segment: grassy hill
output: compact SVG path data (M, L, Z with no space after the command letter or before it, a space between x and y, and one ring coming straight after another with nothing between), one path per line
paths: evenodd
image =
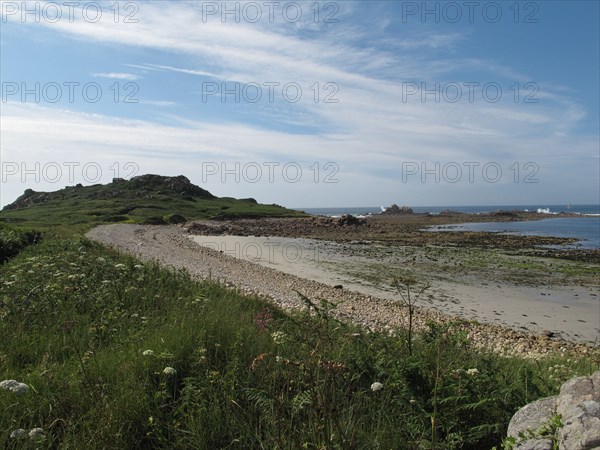
M155 224L176 223L188 220L243 217L287 217L302 216L299 212L276 205L259 204L253 199L220 198L193 184L185 176L169 177L154 175L141 175L130 180L116 179L110 184L87 186L78 185L51 192L37 192L29 189L13 203L5 207L0 213L0 222L35 227L43 231L77 232L86 230L97 224L122 222L129 223Z

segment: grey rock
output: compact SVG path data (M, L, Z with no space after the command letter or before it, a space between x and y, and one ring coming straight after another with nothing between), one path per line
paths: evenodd
M558 405L557 412L562 415L564 426L558 431L558 439L560 448L576 450L590 450L600 447L600 370L589 377L579 377L568 381L561 388Z
M518 440L519 438L519 433L523 432L530 428L533 431L537 431L543 422L547 421L550 417L556 413L557 403L557 396L538 400L523 407L513 416L509 424L508 431L508 436L511 436ZM543 450L547 449L552 450L552 444L550 440L546 439L531 439L517 447L520 450ZM545 445L547 440L550 446Z
M536 439L534 440L530 440L516 446L516 450L553 450L553 445L551 439Z
M539 400L523 407L512 418L508 428L508 435L519 440L519 433L528 429L538 431L542 423L548 421L553 415L558 414L562 417L563 426L556 432L560 450L600 450L600 370L588 377L577 377L566 382L561 386L560 395ZM552 450L552 440L545 438L535 438L518 443L517 450Z

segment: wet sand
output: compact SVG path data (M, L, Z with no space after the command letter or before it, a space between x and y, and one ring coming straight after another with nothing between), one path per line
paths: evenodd
M443 313L492 324L498 324L518 330L529 331L533 333L551 332L567 340L591 343L600 342L600 289L593 286L526 286L498 281L489 282L483 279L453 281L432 278L427 280L430 285L417 303L422 307L434 309ZM304 238L237 236L190 236L194 242L228 256L236 258L330 286L341 285L346 289L382 299L398 301L399 296L389 283L370 282L368 277L347 272L344 267L358 267L370 265L378 255L361 256L349 255L343 244Z

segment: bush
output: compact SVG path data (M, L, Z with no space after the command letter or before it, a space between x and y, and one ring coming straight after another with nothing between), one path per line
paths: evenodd
M187 220L183 215L175 213L171 214L169 214L163 217L164 222L168 223L169 224L179 224L187 222Z
M38 242L41 238L40 232L33 230L10 226L6 224L0 223L0 264L4 263L21 252L25 247Z

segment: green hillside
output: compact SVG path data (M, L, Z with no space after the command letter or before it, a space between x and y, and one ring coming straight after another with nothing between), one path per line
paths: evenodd
M123 222L127 223L156 224L176 223L188 220L245 217L279 217L302 216L299 212L274 205L259 204L253 199L220 198L193 184L185 176L169 177L154 175L141 175L128 181L119 179L105 185L84 186L80 185L69 187L53 192L37 192L29 189L13 203L6 206L0 213L0 222L29 226L33 226L42 231L54 230L60 233L84 231L97 224Z

